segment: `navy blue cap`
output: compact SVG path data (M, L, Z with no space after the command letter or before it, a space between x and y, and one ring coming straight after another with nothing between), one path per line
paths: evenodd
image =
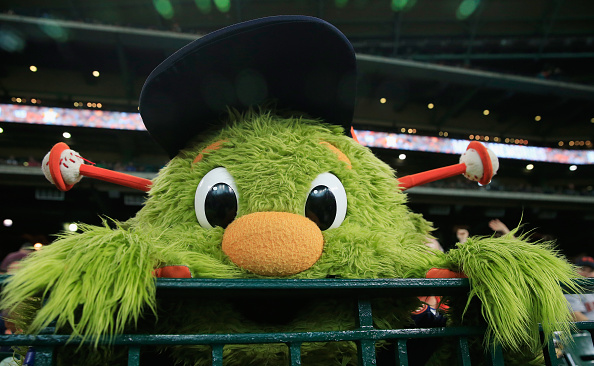
M275 101L277 108L295 110L329 123L343 126L349 135L354 111L356 91L356 62L354 50L346 37L334 26L320 19L306 16L273 16L236 24L211 33L190 43L176 52L159 65L148 77L143 87L140 98L140 113L146 128L159 145L173 158L191 139L204 131L219 127L228 107L232 107L241 111L268 101Z
M586 266L591 268L594 269L594 258L589 256L583 256L581 257L576 259L575 264L578 266Z

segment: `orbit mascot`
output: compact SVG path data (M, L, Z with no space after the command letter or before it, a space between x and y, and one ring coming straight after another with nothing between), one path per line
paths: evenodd
M351 306L338 299L277 304L276 313L286 315L280 320L263 320L253 314L257 304L231 303L216 298L176 299L176 306L165 309L156 298L156 277L227 279L357 279L434 277L435 270L448 276L467 277L471 285L470 298L480 306L473 313L471 303L450 301L448 311L432 312L450 324L471 323L472 318L483 318L488 330L478 348L501 345L508 359L523 364L538 361L540 323L547 340L556 331L571 332L570 314L560 285L574 278L574 268L547 243L531 243L513 236L471 238L444 254L424 245L432 230L431 224L408 209L404 189L438 179L460 174L487 185L498 168L497 158L479 142L472 142L458 164L397 179L393 170L356 141L351 125L356 95L356 60L351 44L337 28L320 19L304 16L275 16L244 22L216 31L188 44L160 64L147 79L140 96L140 113L147 130L172 158L152 181L94 167L63 143L55 145L42 164L47 178L61 190L68 190L85 175L145 190L149 196L136 216L122 223L106 219L103 226L82 225L81 233L62 234L53 244L30 256L3 289L1 305L22 332L35 335L53 323L56 330L97 342L99 338L150 330L173 334L354 330ZM223 361L224 365L287 365L289 357L285 344L225 345ZM417 298L376 299L374 306L374 326L378 329L414 328L414 313L425 305ZM310 342L302 345L302 365L355 365L358 357L353 342ZM65 346L57 357L62 365L126 364L126 355L92 342L90 346ZM188 345L161 349L179 365L207 365L212 361L208 346ZM420 364L451 365L451 349L446 343ZM390 347L386 342L377 342L379 348Z

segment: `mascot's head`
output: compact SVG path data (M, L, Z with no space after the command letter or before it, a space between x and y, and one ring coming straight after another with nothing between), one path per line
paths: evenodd
M173 159L153 184L148 202L137 219L171 228L192 221L198 232L211 231L219 233L225 260L250 273L266 276L287 276L324 269L318 276L341 275L342 269L325 267L324 260L333 250L324 247L328 235L336 237L347 231L351 239L373 227L388 227L392 221L410 223L403 198L391 199L398 194L392 171L333 125L339 125L350 135L356 93L356 60L351 44L339 30L323 20L304 16L277 16L241 23L210 34L187 45L158 66L148 78L141 94L140 113L149 132ZM386 198L381 200L369 200L369 195ZM417 234L412 225L403 230ZM367 210L356 215L357 207L363 207ZM375 213L384 212L378 221ZM271 111L262 105L274 105ZM352 276L361 275L353 268ZM170 188L179 181L174 191Z

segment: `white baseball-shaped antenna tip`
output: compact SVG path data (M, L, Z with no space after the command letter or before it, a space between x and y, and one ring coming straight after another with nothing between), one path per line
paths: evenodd
M70 185L74 184L78 182L82 179L82 175L80 175L80 167L84 162L84 161L75 150L67 149L62 152L60 159L60 171L64 180L65 184Z

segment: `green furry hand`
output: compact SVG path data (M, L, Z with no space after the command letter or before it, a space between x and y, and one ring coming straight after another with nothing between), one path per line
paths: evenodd
M55 320L57 328L67 328L72 330L72 334L98 339L100 335L121 333L126 325L137 321L143 311L147 308L154 310L155 304L155 281L151 274L154 264L153 259L155 254L143 236L121 228L114 230L106 226L102 227L82 226L83 234L67 234L59 240L59 245L51 245L27 259L23 270L8 280L1 305L3 309L9 309L17 313L25 300L39 296L45 302L25 330L28 333L37 333Z
M539 322L542 326L547 341L554 331L562 331L567 337L571 328L571 314L561 288L560 282L574 287L572 280L576 275L571 265L553 249L551 243L529 243L521 238L514 238L515 230L501 238L487 237L471 237L467 242L448 252L447 256L455 270L461 270L468 276L471 287L467 307L473 297L478 297L482 304L482 314L488 325L485 341L488 345L500 344L505 348L517 351L527 346L535 352L540 346Z

